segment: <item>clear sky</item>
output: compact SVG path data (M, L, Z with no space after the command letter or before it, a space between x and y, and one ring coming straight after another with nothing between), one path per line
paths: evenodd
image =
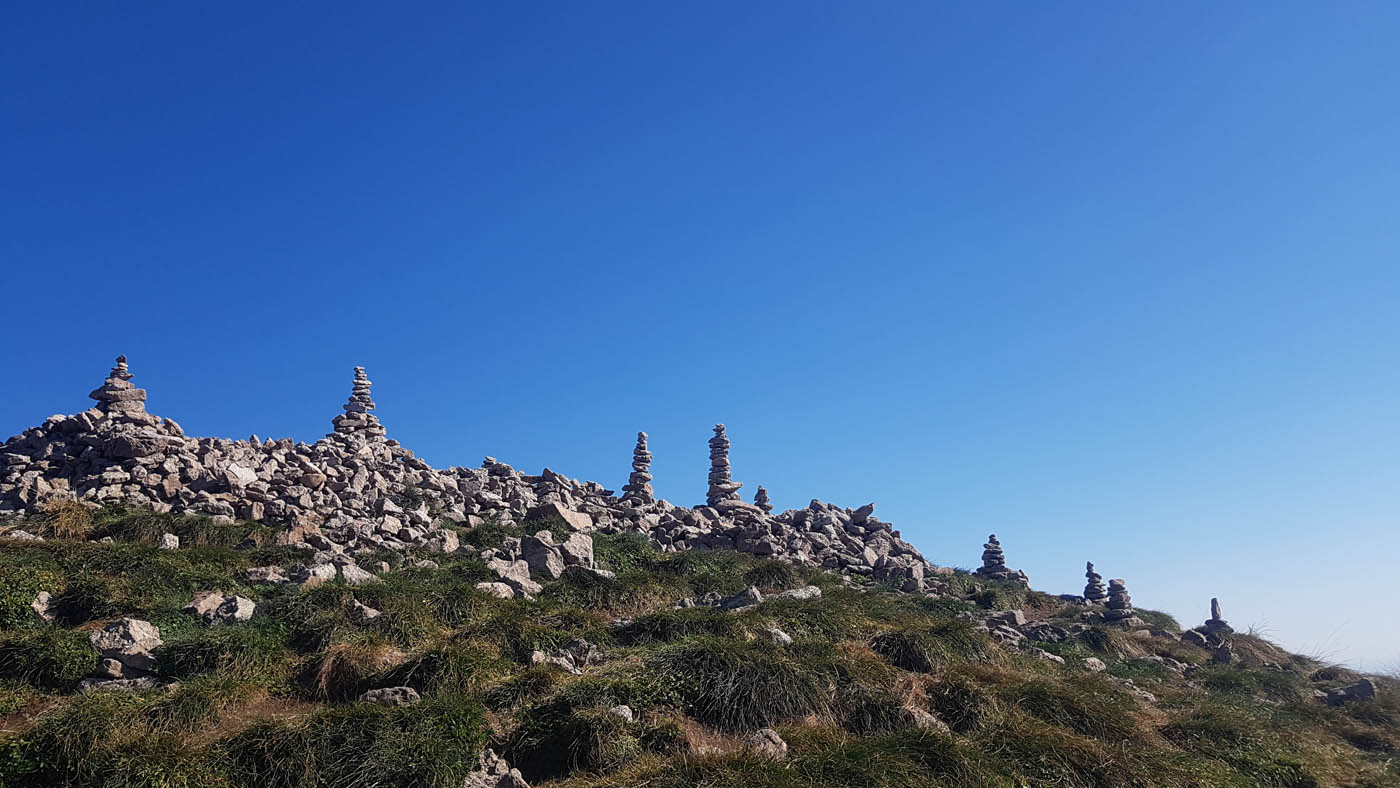
M320 438L349 392L351 365L366 364L388 433L437 465L478 464L483 455L621 486L637 429L651 433L658 493L681 504L703 500L711 425L728 423L737 479L767 485L779 507L871 501L936 563L974 567L989 531L1041 590L1078 593L1085 559L1127 582L1137 602L1199 624L1215 595L1236 627L1258 626L1289 647L1380 670L1400 664L1400 627L1395 612L1400 513L1400 6L1393 3L837 3L742 2L280 3L23 3L7 8L0 51L1 436L84 407L117 353L126 353L154 411L201 435Z

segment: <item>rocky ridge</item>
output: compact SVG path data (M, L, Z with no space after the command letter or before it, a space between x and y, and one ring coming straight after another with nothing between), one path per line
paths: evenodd
M285 527L278 540L336 556L360 549L404 549L420 545L450 553L457 548L456 534L444 524L527 523L553 514L579 532L641 532L662 550L729 549L886 581L913 593L937 587L930 576L939 570L874 514L874 504L852 509L814 500L807 507L772 515L766 489L754 504L740 499L729 461L730 439L720 424L709 441L711 462L706 505L685 508L653 497L646 433L639 433L630 475L622 497L597 482L581 482L546 468L538 475L526 474L488 456L480 468L433 468L390 437L377 417L365 368L355 367L351 393L329 434L314 443L252 437L246 440L187 436L177 422L146 412L147 391L135 387L125 356L120 356L102 386L89 395L98 405L75 415L55 415L0 446L0 518L35 515L53 500L73 500L89 505L119 504L165 511L262 522ZM340 572L354 561L341 559Z

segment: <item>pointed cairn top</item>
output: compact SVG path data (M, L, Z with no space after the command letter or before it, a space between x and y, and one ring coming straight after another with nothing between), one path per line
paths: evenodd
M98 409L109 415L131 414L144 412L147 393L144 389L138 389L129 382L132 377L124 354L115 358L115 363L103 385L89 394L90 398L98 402Z
M713 506L721 501L730 500L741 500L737 492L743 485L732 480L729 456L730 443L723 424L717 424L714 429L714 436L709 441L711 465L707 498L707 504Z
M638 432L633 455L632 470L627 484L622 488L625 493L623 501L638 504L649 504L655 502L654 492L651 483L653 477L650 471L650 465L653 457L648 448L648 435L644 432Z
M376 408L370 394L371 382L366 376L364 366L355 366L352 387L352 392L347 402L343 407L345 413L333 418L334 432L344 435L359 435L373 439L384 437L385 431L376 416L368 412Z
M1227 621L1223 618L1218 598L1212 598L1210 607L1211 609L1211 617L1203 624L1203 628L1207 633L1218 637L1233 632Z
M773 511L773 506L768 491L764 486L759 485L754 496L754 504L766 514Z
M1096 572L1092 562L1086 562L1086 584L1083 595L1086 601L1091 604L1102 604L1107 597L1106 589L1102 579L1102 575Z

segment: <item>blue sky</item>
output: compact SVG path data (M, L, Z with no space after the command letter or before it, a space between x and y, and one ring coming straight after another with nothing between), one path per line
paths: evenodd
M349 392L351 365L367 365L388 432L435 464L478 464L482 456L622 485L636 429L651 433L659 494L687 505L703 499L710 426L729 424L736 478L766 485L781 508L817 497L855 507L870 500L935 562L971 567L992 530L1039 589L1077 593L1085 559L1127 582L1137 602L1197 624L1215 595L1237 627L1259 626L1290 647L1378 669L1400 665L1393 601L1400 540L1400 239L1400 51L1393 44L1400 8L1390 3L1200 3L1158 8L1107 3L629 3L337 4L36 4L8 9L0 53L0 291L5 302L0 436L83 407L117 352L127 353L152 410L201 435L320 437Z

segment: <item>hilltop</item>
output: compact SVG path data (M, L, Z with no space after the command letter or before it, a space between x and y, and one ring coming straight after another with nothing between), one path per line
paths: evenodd
M672 786L1400 786L1400 690L1396 682L1288 653L1257 635L1233 631L1216 602L1196 627L1135 605L1123 579L1104 580L1089 564L1082 596L1038 593L991 536L975 572L932 564L867 506L849 508L821 502L775 514L762 488L746 503L729 465L729 437L720 424L709 441L711 468L704 505L684 508L654 497L646 433L637 435L628 482L619 492L550 471L527 475L489 457L480 468L433 469L385 434L361 368L331 433L317 443L187 437L176 422L149 414L124 358L119 358L87 412L54 418L4 443L0 476L0 783L4 786Z

